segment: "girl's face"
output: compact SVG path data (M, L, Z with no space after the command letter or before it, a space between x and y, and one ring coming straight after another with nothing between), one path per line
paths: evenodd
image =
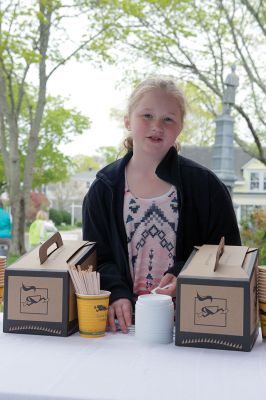
M175 142L177 137L182 129L182 125L180 109L176 98L161 89L153 89L143 95L130 115L125 117L125 126L132 134L134 153L152 154L156 159L161 160Z

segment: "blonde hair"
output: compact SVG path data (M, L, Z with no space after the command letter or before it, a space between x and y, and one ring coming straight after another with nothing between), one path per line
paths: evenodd
M177 87L173 80L161 77L155 77L153 78L149 78L141 82L133 91L130 96L128 100L127 114L129 118L133 111L136 107L139 102L145 94L155 89L159 89L163 90L168 94L175 98L180 111L182 127L186 114L186 100L184 95L181 89ZM133 150L133 141L131 136L128 136L124 141L124 145L127 150Z
M43 211L44 210L39 210L36 215L36 219L41 220L46 220L48 219L48 215L47 212Z

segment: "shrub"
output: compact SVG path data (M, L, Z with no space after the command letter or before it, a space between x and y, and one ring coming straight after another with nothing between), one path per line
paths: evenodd
M64 210L61 211L62 217L62 222L66 224L66 225L70 225L71 223L71 215L68 211Z
M252 212L251 216L251 220L256 228L262 229L266 227L266 210L260 209L256 209Z
M62 212L59 210L53 208L49 209L49 219L51 219L54 223L54 224L58 226L59 224L60 226L63 221Z
M266 264L266 210L254 210L250 217L250 221L246 221L242 225L241 233L241 237L243 244L249 247L255 247L259 249L259 264L264 265Z
M59 226L63 224L64 225L70 225L71 223L71 215L68 211L64 210L60 210L52 208L49 211L49 217L55 224L55 225Z

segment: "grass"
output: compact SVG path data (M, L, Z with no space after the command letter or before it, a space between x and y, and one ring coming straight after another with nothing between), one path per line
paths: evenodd
M8 266L12 264L19 258L19 256L10 254L9 256L8 254L7 261L7 266Z
M80 228L81 227L79 227L76 225L68 225L60 224L62 225L58 225L57 228L60 231L68 231Z

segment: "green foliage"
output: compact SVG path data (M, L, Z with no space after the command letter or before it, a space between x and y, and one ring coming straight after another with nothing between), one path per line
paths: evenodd
M64 155L60 149L60 145L71 142L74 136L81 134L91 125L88 117L84 116L74 108L65 108L64 101L60 96L56 97L48 96L47 103L42 120L39 136L39 143L36 155L36 159L33 172L33 176L32 189L37 188L44 184L53 183L64 181L68 178L72 163L70 158ZM25 160L28 153L28 133L30 129L30 114L36 105L36 95L34 87L28 87L28 93L27 102L23 102L19 123L20 129L20 150L21 172L21 179L23 179ZM0 157L0 182L1 180L1 155Z
M62 211L52 208L50 208L49 211L49 219L51 219L54 223L56 226L60 226L63 221Z
M108 164L114 161L118 158L120 152L119 149L113 146L103 146L96 150L99 156L103 163L104 164Z
M71 223L71 215L68 211L64 210L61 211L62 217L62 223L67 224L65 225L70 225Z
M117 58L110 50L117 39L116 34L117 27L112 13L105 9L104 2L85 0L71 0L66 4L60 0L23 0L17 1L1 0L0 21L0 68L1 104L0 109L1 129L0 134L1 152L9 169L6 177L11 207L20 210L14 214L14 237L12 243L12 251L20 253L25 251L23 230L25 215L24 205L26 206L30 190L45 183L61 181L67 178L71 161L60 153L59 145L70 141L72 135L83 133L89 126L89 120L75 110L67 109L61 99L51 99L48 95L48 84L52 75L59 72L59 68L72 59L89 60L90 64L100 66L103 60L111 62ZM71 27L78 26L74 33ZM0 170L0 180L2 183L2 174Z
M241 236L243 244L249 247L254 247L259 249L259 264L266 265L266 210L258 210L254 210L250 216L247 220L241 222Z
M14 263L19 257L19 256L11 254L9 254L7 258L7 266L8 266Z
M141 78L148 76L153 72L157 74L174 75L180 83L194 83L201 93L197 101L203 105L196 125L197 111L193 113L192 129L202 125L206 113L208 122L201 130L206 132L205 127L213 134L214 130L210 124L209 115L213 116L221 111L220 106L224 90L224 80L230 72L232 64L236 65L238 74L240 78L240 84L237 90L236 105L232 107L232 114L235 118L235 140L246 151L266 163L266 158L260 148L266 144L265 128L266 122L265 93L266 70L260 55L265 53L266 38L265 21L265 8L262 3L255 0L246 1L242 0L204 0L200 1L184 0L132 0L122 1L106 2L105 7L114 14L117 7L117 16L120 12L119 24L117 25L118 37L117 44L122 54L122 58L126 65L131 64L131 72L126 68L127 79L130 79L133 71ZM199 141L204 141L202 133ZM255 151L252 147L252 143L256 145ZM200 135L196 130L194 136Z
M183 130L180 136L180 141L183 143L204 146L209 146L213 144L215 123L214 125L214 109L218 107L217 101L213 95L207 96L205 92L193 82L187 82L182 88L185 94L187 101L187 116Z
M64 108L64 100L60 97L56 97L48 96L47 102L42 121L39 137L39 142L34 169L33 180L33 188L39 187L43 184L65 181L68 177L71 164L70 158L64 155L59 148L60 145L70 142L74 136L81 134L90 127L90 123L89 119L73 108ZM22 130L21 137L23 155L27 153L27 134L23 135ZM35 102L32 96L33 103Z
M51 219L53 221L56 226L60 226L62 224L70 225L71 223L71 215L68 211L64 210L60 210L52 208L50 209L49 210L49 219Z
M34 172L32 186L34 188L39 188L44 184L60 182L67 180L69 174L70 158L57 149L54 148L52 144L47 144L46 146L38 150L37 157L34 168Z
M99 163L96 161L94 157L83 155L79 154L71 158L71 159L73 166L73 172L75 173L88 171L90 169L94 170L98 170L100 167Z
M64 106L65 99L61 98L60 96L56 97L49 96L46 101L46 106L42 121L41 134L48 138L49 140L53 140L57 145L61 143L68 143L71 136L81 134L85 131L84 130L89 128L90 124L88 117L83 116L80 112L73 108L71 109Z

